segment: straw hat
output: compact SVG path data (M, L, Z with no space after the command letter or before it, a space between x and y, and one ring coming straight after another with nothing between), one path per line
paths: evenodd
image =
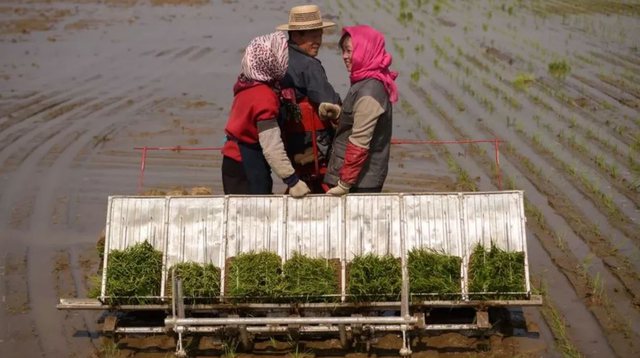
M284 31L297 31L318 29L336 26L333 22L322 21L322 19L319 7L315 5L305 5L301 6L296 6L291 9L289 15L289 20L288 24L284 24L277 27L277 30Z

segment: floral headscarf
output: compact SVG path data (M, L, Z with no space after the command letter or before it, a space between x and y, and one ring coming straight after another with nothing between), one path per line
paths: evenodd
M283 32L278 31L265 35L254 38L247 47L241 63L242 73L246 79L263 82L268 82L279 81L285 75L288 64L288 50L287 39Z
M350 76L350 80L352 84L367 78L374 78L379 80L383 83L392 104L398 100L397 87L395 83L398 73L390 70L389 68L392 62L392 56L385 49L385 40L383 35L372 27L364 25L345 27L343 30L343 37L348 34L351 38L353 50L352 55L352 67Z

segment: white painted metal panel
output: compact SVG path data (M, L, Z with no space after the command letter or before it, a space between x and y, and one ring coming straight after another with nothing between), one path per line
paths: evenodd
M275 252L282 256L285 225L284 224L284 212L285 196L261 195L263 196L232 196L227 198L227 242L226 257L232 257L240 253L265 250Z
M130 246L147 241L157 250L166 253L166 227L165 223L166 207L166 202L165 198L153 197L110 197L108 201L108 208L106 226L106 233L101 292L101 297L110 296L106 289L106 281L108 269L108 261L109 253L113 250L123 250ZM164 292L164 286L161 286L161 291Z
M432 194L428 195L422 194L413 195L409 194L402 197L404 210L403 214L405 222L405 245L407 251L417 248L426 248L451 255L462 257L464 253L461 231L460 218L460 206L461 194Z
M349 195L341 198L319 195L298 199L285 196L142 197L109 197L105 261L108 262L108 253L115 249L123 249L146 240L164 254L163 287L170 267L177 262L190 261L216 264L224 272L225 260L242 252L269 250L287 260L295 250L313 257L336 258L349 261L358 255L370 253L381 255L389 254L404 259L406 252L416 247L424 247L463 257L463 294L466 286L468 258L474 246L479 243L489 248L492 242L507 251L522 251L525 255L526 288L529 292L529 284L523 200L523 193L518 191L483 193L372 194ZM105 263L102 293L104 298L107 265Z
M283 259L286 261L296 251L314 258L341 259L342 213L342 198L324 196L312 196L300 199L286 198L286 239L284 243L284 254Z
M346 260L350 261L356 256L371 253L379 255L392 255L396 257L401 257L400 228L400 199L399 195L376 194L378 195L350 195L345 197L345 218L344 225L346 250L345 255Z
M166 264L167 268L171 268L175 264L183 262L194 262L204 264L213 264L220 268L224 260L224 252L222 252L224 237L224 219L225 201L224 197L173 197L167 199L169 203L168 228L168 243L166 255L167 259Z
M116 249L120 250L142 242L147 241L155 248L164 252L166 243L166 237L164 221L166 202L164 198L120 197L111 197L109 200L107 223L108 232L106 233L109 239L105 242L108 251Z
M476 244L481 244L488 248L493 243L503 250L510 251L526 251L526 239L524 235L524 220L522 192L493 192L491 193L467 193L461 197L463 209L462 217L465 226L464 233L467 249L471 251Z

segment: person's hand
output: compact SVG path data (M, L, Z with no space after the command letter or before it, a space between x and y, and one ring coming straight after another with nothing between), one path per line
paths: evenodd
M341 108L339 105L327 102L324 102L319 105L318 112L321 119L326 120L334 121L338 119L341 113Z
M296 184L289 188L289 193L292 197L296 198L300 198L305 196L306 195L310 192L310 190L306 183L302 180L298 180Z
M335 196L340 196L344 195L348 193L351 187L351 185L343 182L339 180L336 186L332 188L327 191L327 194Z
M301 165L305 165L314 161L316 159L315 158L312 147L308 147L303 153L294 154L294 162L297 164Z

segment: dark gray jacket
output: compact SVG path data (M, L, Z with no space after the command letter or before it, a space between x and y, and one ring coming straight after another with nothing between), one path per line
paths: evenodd
M369 78L358 82L352 85L344 100L331 155L324 181L332 186L337 184L340 170L343 164L346 147L349 141L361 147L369 149L368 157L361 170L354 186L358 188L377 188L383 185L387 175L392 131L392 106L387 93L382 82L376 79ZM354 134L354 122L358 121L355 126L358 128L358 132Z
M296 99L299 100L304 97L308 97L309 101L317 105L323 102L327 102L340 104L340 97L328 81L325 70L319 60L306 54L293 42L289 40L289 63L286 75L281 82L282 88L294 88L296 92Z

